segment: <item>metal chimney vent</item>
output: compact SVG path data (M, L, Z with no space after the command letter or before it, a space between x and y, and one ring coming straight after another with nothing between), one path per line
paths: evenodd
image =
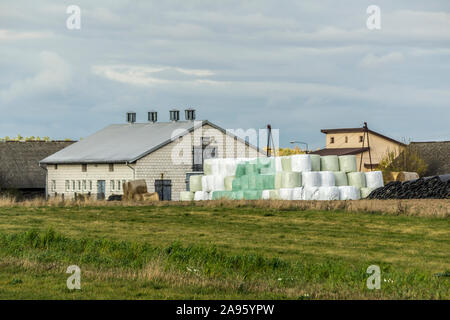
M149 112L148 113L148 121L151 122L157 122L157 112L155 111L151 111Z
M126 121L129 123L135 123L136 121L136 113L134 112L127 112L126 115Z
M195 119L195 109L190 108L185 110L185 116L186 120L190 121L194 121Z
M173 109L174 110L170 110L170 119L171 121L175 121L175 122L179 120L179 110Z

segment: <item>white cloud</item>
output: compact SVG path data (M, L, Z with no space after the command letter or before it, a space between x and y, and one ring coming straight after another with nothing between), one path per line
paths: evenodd
M30 32L32 31L24 32L20 32L3 29L0 29L0 41L6 41L23 40L36 39L47 38L52 36L52 33L48 32Z
M371 68L376 68L386 64L398 63L403 61L404 60L404 56L402 53L398 52L391 52L391 53L384 55L378 55L378 56L371 53L367 54L361 61L360 64L362 67Z

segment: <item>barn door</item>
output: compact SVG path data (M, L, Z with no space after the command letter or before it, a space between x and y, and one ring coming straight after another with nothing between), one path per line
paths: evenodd
M105 180L98 180L97 183L97 198L98 200L102 200L105 199Z
M159 196L159 199L162 200L170 201L171 199L171 180L155 180L155 192L157 192Z

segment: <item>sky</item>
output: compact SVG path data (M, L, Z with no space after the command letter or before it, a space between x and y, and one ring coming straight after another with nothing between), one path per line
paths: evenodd
M48 136L55 139L78 139L89 135L112 123L124 123L126 111L137 111L137 122L146 122L148 110L157 110L159 121L168 121L170 109L196 108L198 119L206 119L226 129L266 128L267 123L279 130L280 145L286 147L292 139L307 142L311 149L324 148L325 136L319 129L359 127L366 121L371 129L399 140L412 141L450 140L450 1L381 1L377 0L331 1L236 0L132 1L49 1L1 0L0 8L0 136ZM75 4L81 9L80 29L67 29L67 8ZM380 7L380 29L369 30L365 24L370 15L366 11L371 4Z

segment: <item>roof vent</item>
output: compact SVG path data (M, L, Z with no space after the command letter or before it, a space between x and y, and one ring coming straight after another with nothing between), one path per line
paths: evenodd
M157 112L155 111L151 111L149 112L148 113L148 120L149 122L153 122L153 123L157 122Z
M173 109L171 110L170 111L170 120L175 122L179 120L179 110Z
M136 121L136 113L134 112L127 112L126 115L126 121L129 123L135 123Z
M185 116L186 120L190 121L194 121L195 119L195 109L189 108L185 110Z

